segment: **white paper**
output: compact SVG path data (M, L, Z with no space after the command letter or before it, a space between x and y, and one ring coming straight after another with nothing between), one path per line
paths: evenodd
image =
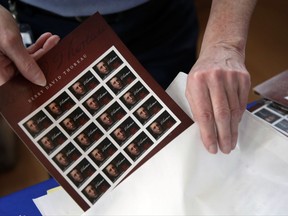
M64 215L62 216L69 215L80 215L84 213L84 212L77 204L68 194L62 187L46 195L33 199L33 201L42 215L57 216Z
M193 116L188 102L185 97L186 82L187 76L188 75L183 72L179 72L175 79L173 81L168 87L166 90L166 93L179 105L186 114L192 118Z
M248 112L245 112L240 125L238 145L235 150L228 155L220 153L213 155L208 153L204 148L200 138L198 127L195 123L176 138L120 184L117 188L101 197L93 207L82 215L288 215L288 138L283 135ZM190 111L184 95L186 80L186 75L181 72L169 87L167 91L183 109L188 115ZM57 200L64 208L68 207L63 197L62 200Z

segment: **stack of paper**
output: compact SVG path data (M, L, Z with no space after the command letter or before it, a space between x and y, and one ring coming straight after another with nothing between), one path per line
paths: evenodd
M288 149L288 138L270 127L248 112L246 112L240 124L238 145L234 151L228 155L221 154L213 155L209 154L202 145L197 124L194 124L148 161L139 169L130 176L111 192L106 194L89 210L82 215L287 215L288 211L287 203L288 199L288 159L287 155ZM65 196L61 198L55 193L39 198L34 201L42 206L42 214L57 215L73 215L82 214L81 210L70 211L75 205L71 199L66 199L64 190L56 192ZM186 74L180 73L167 91L188 114L190 112L184 97ZM42 204L49 199L53 202L45 206L45 213ZM55 203L59 206L55 208Z

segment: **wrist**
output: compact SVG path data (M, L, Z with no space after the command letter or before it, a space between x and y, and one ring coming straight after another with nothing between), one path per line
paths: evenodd
M242 38L238 39L226 40L220 40L208 43L202 43L202 45L200 51L200 55L204 54L205 53L214 53L216 49L217 50L221 50L222 52L238 54L240 56L244 59L245 57L245 52L246 40L245 40Z

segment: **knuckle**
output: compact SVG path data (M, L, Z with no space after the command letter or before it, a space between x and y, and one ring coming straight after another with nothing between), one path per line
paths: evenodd
M219 121L230 119L231 116L230 111L228 108L218 108L220 109L215 109L215 117L216 121L220 120Z
M213 121L214 117L212 112L208 111L202 111L202 112L195 114L195 117L196 121L205 123Z
M216 82L223 80L223 70L218 69L214 69L211 74L211 77L210 75L211 80L218 81Z
M231 111L231 116L232 120L235 119L237 120L240 119L241 114L242 112L240 108L235 108L231 109L230 113Z
M243 71L236 71L238 72L234 74L238 76L236 78L242 81L244 84L249 85L251 84L251 77L249 73L245 70L241 70Z
M248 73L246 74L243 73L242 72L240 80L241 78L243 85L250 88L251 84L251 79L249 74Z
M32 74L34 70L33 69L34 65L32 61L26 61L23 65L23 70L26 71L26 72L31 74L31 76L35 75L36 74Z
M195 71L191 77L191 82L203 82L205 80L206 76L207 73L204 71L196 71L196 73Z

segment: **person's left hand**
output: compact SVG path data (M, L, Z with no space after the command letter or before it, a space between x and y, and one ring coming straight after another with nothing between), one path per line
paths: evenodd
M36 63L35 61L36 61L40 58L58 43L60 39L59 36L52 34L48 32L41 35L34 44L25 49L23 44L19 44L17 39L18 46L13 47L9 48L9 46L7 50L0 50L0 86L12 78L19 69L16 65L15 61L11 59L15 59L9 56L16 56L17 59L18 50L22 50L23 57L25 54L27 59L29 55L29 57L33 62L34 66L39 67ZM23 73L25 77L30 77L31 80L32 73L28 76L28 75ZM18 65L20 64L21 66L21 60L17 60L19 61ZM16 47L20 47L19 49L15 48ZM21 56L19 55L18 55L19 58ZM40 71L38 71L39 75Z
M219 147L222 152L228 154L235 148L237 142L238 132L238 126L246 106L250 85L250 76L244 64L244 55L239 52L234 48L226 44L220 44L220 45L209 47L201 51L199 58L196 63L192 68L188 76L186 90L186 94L193 116L194 121L199 125L202 140L204 145L209 152L215 154Z
M27 49L28 52L36 61L40 58L56 45L59 42L60 38L58 35L54 35L49 32L46 32L41 35L34 44L30 45Z

